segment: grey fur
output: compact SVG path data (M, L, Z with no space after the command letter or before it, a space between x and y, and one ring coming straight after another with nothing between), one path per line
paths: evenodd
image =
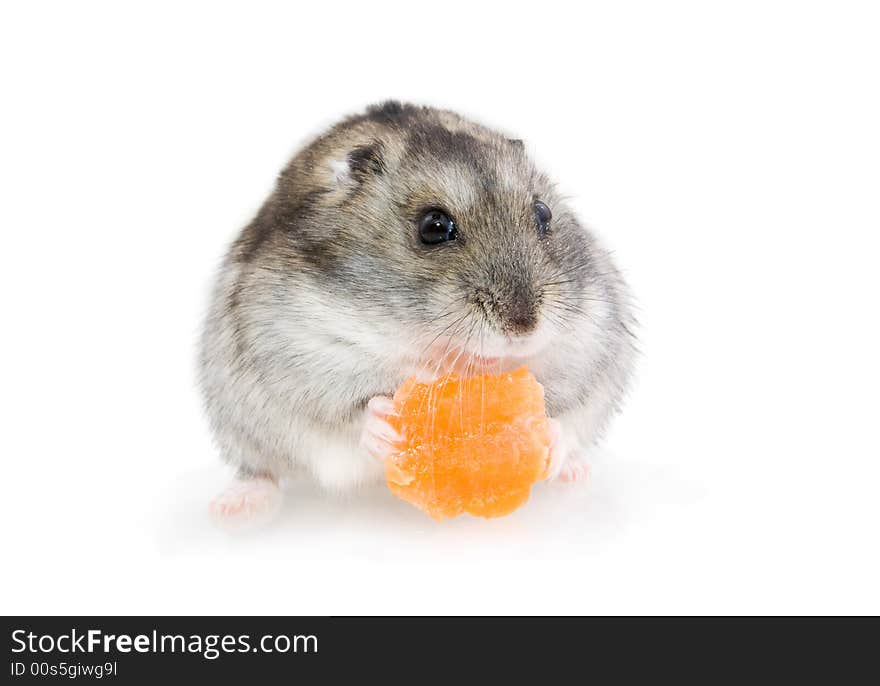
M264 474L279 478L303 466L328 488L339 489L379 477L380 470L357 450L365 403L375 395L390 395L412 372L436 371L435 362L452 348L507 347L506 341L525 341L510 364L527 363L545 387L548 412L563 422L574 450L591 446L624 396L634 356L633 323L627 288L608 254L574 216L547 178L533 167L522 144L447 111L390 102L343 121L299 152L281 174L274 192L232 246L219 272L201 342L200 377L209 420L223 456L247 475ZM460 227L460 240L437 246L421 245L415 228L419 215L428 207L443 207ZM548 236L538 235L532 203L539 198L554 212ZM528 347L531 333L546 344L539 352Z

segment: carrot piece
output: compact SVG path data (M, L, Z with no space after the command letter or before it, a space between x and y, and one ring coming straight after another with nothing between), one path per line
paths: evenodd
M524 366L511 373L470 377L449 374L431 383L419 383L413 378L408 379L394 395L396 416L388 419L403 437L399 451L386 461L386 479L390 489L399 497L417 506L438 521L465 513L487 518L507 515L528 501L532 484L547 477L550 457L550 435L544 404L544 389Z

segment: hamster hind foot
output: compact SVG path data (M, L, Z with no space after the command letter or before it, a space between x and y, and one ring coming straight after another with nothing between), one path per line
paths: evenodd
M266 477L238 478L210 503L209 512L215 523L226 529L242 529L267 523L278 514L282 501L282 494L276 481Z

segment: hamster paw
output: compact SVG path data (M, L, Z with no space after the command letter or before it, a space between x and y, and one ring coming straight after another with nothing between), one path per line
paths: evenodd
M402 440L398 432L388 423L387 418L394 414L394 406L391 398L384 396L377 396L370 399L367 405L366 415L361 434L360 444L367 454L382 463L396 450L396 444Z
M589 472L589 463L579 450L572 448L562 423L555 419L548 419L551 439L551 457L547 480L557 480L568 483L583 481L587 479Z
M547 479L549 481L554 479L558 476L566 461L567 449L564 431L562 425L558 420L550 418L548 422L551 443L550 448L550 464Z
M282 499L280 489L277 483L269 478L259 477L250 479L235 481L231 486L212 501L209 507L210 516L218 525L228 529L236 529L254 526L266 523L274 517L280 509Z
M557 480L568 483L583 482L588 479L590 471L590 465L587 459L577 451L568 456L557 476Z

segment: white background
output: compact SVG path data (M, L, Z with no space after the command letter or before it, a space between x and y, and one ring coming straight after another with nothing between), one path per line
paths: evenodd
M480 3L172 3L5 3L0 18L0 204L2 547L0 610L7 613L879 613L880 450L878 446L880 197L880 23L873 3L579 3ZM194 386L195 343L212 273L228 243L255 212L297 145L340 116L387 97L447 106L520 136L615 253L638 296L642 351L637 383L587 487L541 486L526 507L504 520L434 523L380 488L343 502L295 486L279 522L261 533L230 538L210 526L205 505L230 477L213 450Z

